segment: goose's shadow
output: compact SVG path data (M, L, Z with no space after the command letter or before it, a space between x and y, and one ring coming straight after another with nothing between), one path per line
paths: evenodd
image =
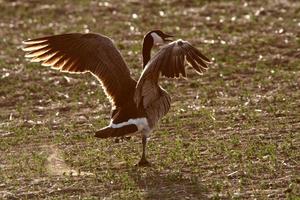
M128 175L132 178L141 191L145 191L145 199L186 199L184 198L191 199L207 199L207 190L204 186L200 184L199 177L189 178L184 177L182 173L167 172L163 172L153 168L151 170L147 169L132 168L132 169L128 171Z

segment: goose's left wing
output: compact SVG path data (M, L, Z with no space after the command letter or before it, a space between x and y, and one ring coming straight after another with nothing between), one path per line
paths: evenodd
M160 50L148 63L143 71L141 76L138 81L135 93L135 101L138 106L143 106L147 114L149 125L153 127L159 119L165 115L168 111L170 107L170 98L166 91L161 88L158 84L158 80L160 75L171 78L182 76L186 78L185 65L185 60L187 60L196 71L201 74L208 68L207 64L210 63L210 60L188 42L181 40L177 40L167 45Z
M49 66L54 69L70 73L82 73L91 72L101 82L104 90L112 105L118 107L126 103L126 98L136 85L136 81L131 78L129 70L123 58L111 39L104 35L92 33L83 34L79 33L70 33L68 34L54 35L25 41L23 50L27 52L26 57L31 58L31 62L42 62L42 65Z

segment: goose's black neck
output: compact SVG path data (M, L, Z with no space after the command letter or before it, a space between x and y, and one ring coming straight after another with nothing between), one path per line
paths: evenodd
M145 67L149 61L151 57L151 50L153 46L153 42L154 42L152 37L150 33L149 33L144 37L143 44L143 52L142 50L143 58L143 68L145 68Z

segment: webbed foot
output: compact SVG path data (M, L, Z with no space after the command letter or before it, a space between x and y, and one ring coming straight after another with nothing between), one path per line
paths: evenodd
M135 166L142 167L150 167L152 164L147 160L142 158Z

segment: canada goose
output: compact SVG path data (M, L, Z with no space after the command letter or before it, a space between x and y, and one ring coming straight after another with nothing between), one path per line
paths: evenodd
M164 33L159 30L154 30L147 33L143 40L143 47L142 51L143 59L143 71L138 81L136 81L130 76L130 72L123 58L111 39L105 35L90 33L86 34L76 33L57 35L28 40L23 42L24 46L23 50L28 52L24 57L31 58L30 62L41 62L45 66L50 66L54 69L71 73L82 73L89 72L97 78L101 84L112 106L110 124L95 133L95 136L99 138L118 137L133 133L141 133L143 149L141 158L138 164L140 166L150 165L146 158L146 143L150 132L161 118L169 111L171 99L168 94L158 83L160 75L171 78L182 76L186 78L185 65L185 58L197 72L201 74L207 69L207 65L211 61L188 42L180 39L172 42L169 38L173 36ZM163 46L151 59L151 50L154 45L161 45L167 42L171 42Z

